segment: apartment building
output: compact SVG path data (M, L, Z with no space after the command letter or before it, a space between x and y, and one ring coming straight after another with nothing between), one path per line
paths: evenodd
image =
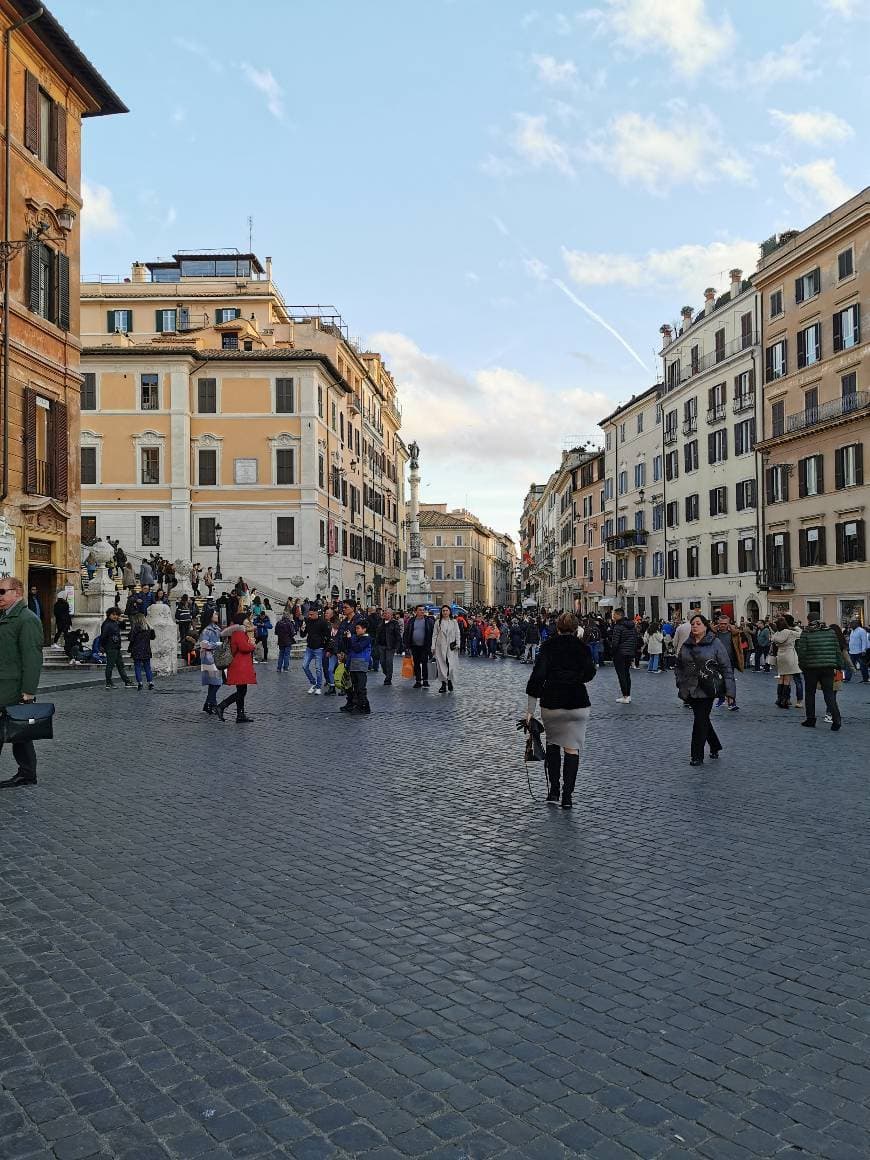
M46 631L57 591L77 578L80 570L77 444L79 424L79 272L81 196L81 140L84 119L126 113L126 107L47 9L31 0L0 0L0 29L7 47L9 72L5 82L9 100L3 128L8 184L0 273L5 280L0 389L0 426L2 430L2 485L0 489L0 575L16 575L39 591Z
M597 450L586 450L574 472L574 514L576 531L574 553L574 574L579 580L574 587L574 609L583 614L596 612L604 590L602 563L604 559L604 545L600 534L605 514L604 482L605 474L605 452Z
M667 614L681 616L697 609L709 617L723 611L734 619L757 619L764 602L757 583L759 562L758 486L755 449L761 392L755 390L760 368L759 294L738 268L730 272L730 288L718 296L713 287L704 291L704 307L696 314L691 305L682 309L682 324L675 335L669 325L662 326L662 383L660 390L663 485Z
M408 455L399 433L401 419L394 382L378 354L359 349L336 311L288 307L271 277L271 260L226 249L180 251L170 258L134 264L129 279L102 278L82 283L82 539L117 537L134 560L151 553L218 566L228 581L241 574L262 589L280 594L345 596L399 608L404 603L404 467Z
M759 449L762 461L763 556L760 562L760 582L768 592L771 611L790 611L802 619L816 613L828 622L847 623L856 618L865 622L870 606L870 567L867 562L866 527L870 490L864 474L864 452L870 433L870 376L867 338L861 317L870 292L870 186L801 232L789 231L762 244L762 255L754 281L760 295L764 380Z
M516 549L511 537L488 528L471 512L463 508L448 510L447 504L421 504L419 511L421 537L435 604L456 603L464 607L507 605L513 601L513 579L516 568Z
M535 558L536 547L538 540L538 527L541 504L546 485L532 483L525 497L521 519L520 536L520 594L523 601L539 603L539 583Z
M664 491L661 422L658 388L654 386L616 409L599 423L604 433L604 508L599 530L599 542L605 548L599 567L604 593L598 603L600 608L622 606L630 617L639 614L661 619L665 615L664 592Z

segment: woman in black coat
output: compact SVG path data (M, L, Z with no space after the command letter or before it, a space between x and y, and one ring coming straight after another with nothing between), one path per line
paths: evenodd
M527 685L528 707L526 722L530 720L540 698L542 719L546 735L546 768L549 782L548 803L560 803L560 774L561 778L561 808L570 810L591 707L585 684L594 678L597 668L590 649L577 635L578 621L572 613L563 613L557 621L556 632L541 645L535 665ZM562 766L562 749L566 755Z
M132 615L131 619L129 639L130 654L133 661L138 691L142 690L142 679L144 674L149 690L153 690L154 686L151 665L152 652L151 641L155 639L155 633L140 611Z

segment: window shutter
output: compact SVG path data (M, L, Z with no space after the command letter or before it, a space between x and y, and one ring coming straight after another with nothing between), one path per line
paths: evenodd
M709 505L710 515L712 516L716 514L716 507L715 503L716 489L712 488L709 492Z
M783 562L786 569L791 569L790 543L790 533L786 531L783 535Z
M797 339L797 366L799 370L806 365L806 347L810 336L808 331L798 332Z
M813 290L816 295L820 293L821 286L820 269L818 266L813 272Z
M745 487L740 482L736 486L736 511L742 511L745 507Z
M857 560L864 562L866 559L865 530L865 521L862 519L857 521Z
M798 474L799 498L805 497L807 493L807 459L800 459L798 465Z
M36 442L36 393L32 388L26 387L24 393L24 473L23 490L29 494L35 494L37 489Z
M40 274L39 263L41 243L33 239L27 247L28 255L28 292L29 300L28 304L31 311L39 312L39 286Z
M746 556L744 544L744 541L740 540L738 542L738 573L742 573L746 571Z
M768 468L766 475L766 496L768 505L774 502L774 468Z
M781 473L782 481L782 494L783 502L788 502L789 498L789 475L787 471L783 469Z
M114 311L108 309L107 314L107 333L114 333Z
M863 444L858 442L855 446L856 485L863 485Z
M711 575L718 575L718 565L717 546L715 542L711 546Z
M58 252L56 256L57 315L57 326L67 332L70 327L69 263L69 259L65 254Z
M842 564L845 559L845 526L842 522L835 525L836 545L836 564Z
M25 105L24 128L24 145L30 152L37 154L39 150L39 114L38 110L39 96L39 86L37 77L28 71L25 74Z
M824 494L824 456L820 454L815 457L816 461L816 466L817 488L818 494Z
M818 530L818 565L824 565L827 563L826 554L826 528L822 525Z
M125 322L124 327L125 333L130 333L133 329L133 310L125 310Z
M766 381L771 381L773 378L773 348L769 346L766 350L766 368L765 377Z
M155 311L155 328L158 333L163 333L163 311L159 309Z
M842 350L842 312L836 312L833 316L833 348L835 352Z
M835 488L839 490L843 489L845 485L844 456L844 450L841 448L835 450Z
M67 502L69 495L69 481L68 410L66 404L53 402L50 411L55 476L53 493L55 498L62 502Z
M808 567L808 552L807 531L804 529L800 529L798 534L799 536L799 567Z
M802 278L797 278L795 281L795 302L799 304L802 302L804 297L803 292L803 282Z
M51 137L49 154L52 170L64 181L67 177L67 116L65 108L56 102L52 102L51 109L50 131Z
M715 433L710 433L708 436L708 463L713 464L715 461Z
M765 536L765 563L768 570L772 570L772 563L775 553L775 546L773 533Z
M860 303L854 305L853 309L854 311L854 325L856 342L860 341Z

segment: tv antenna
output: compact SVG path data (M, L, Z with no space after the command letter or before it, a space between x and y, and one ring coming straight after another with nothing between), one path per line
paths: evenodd
M252 242L253 222L253 218L250 214L247 219L248 229L248 252L252 254Z

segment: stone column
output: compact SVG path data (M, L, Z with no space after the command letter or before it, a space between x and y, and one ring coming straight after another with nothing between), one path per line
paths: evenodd
M407 572L407 604L410 609L417 604L430 604L432 600L431 588L425 574L425 567L419 521L419 486L420 482L419 459L419 445L412 441L409 448L410 454L410 493L409 508L410 530L409 556Z

